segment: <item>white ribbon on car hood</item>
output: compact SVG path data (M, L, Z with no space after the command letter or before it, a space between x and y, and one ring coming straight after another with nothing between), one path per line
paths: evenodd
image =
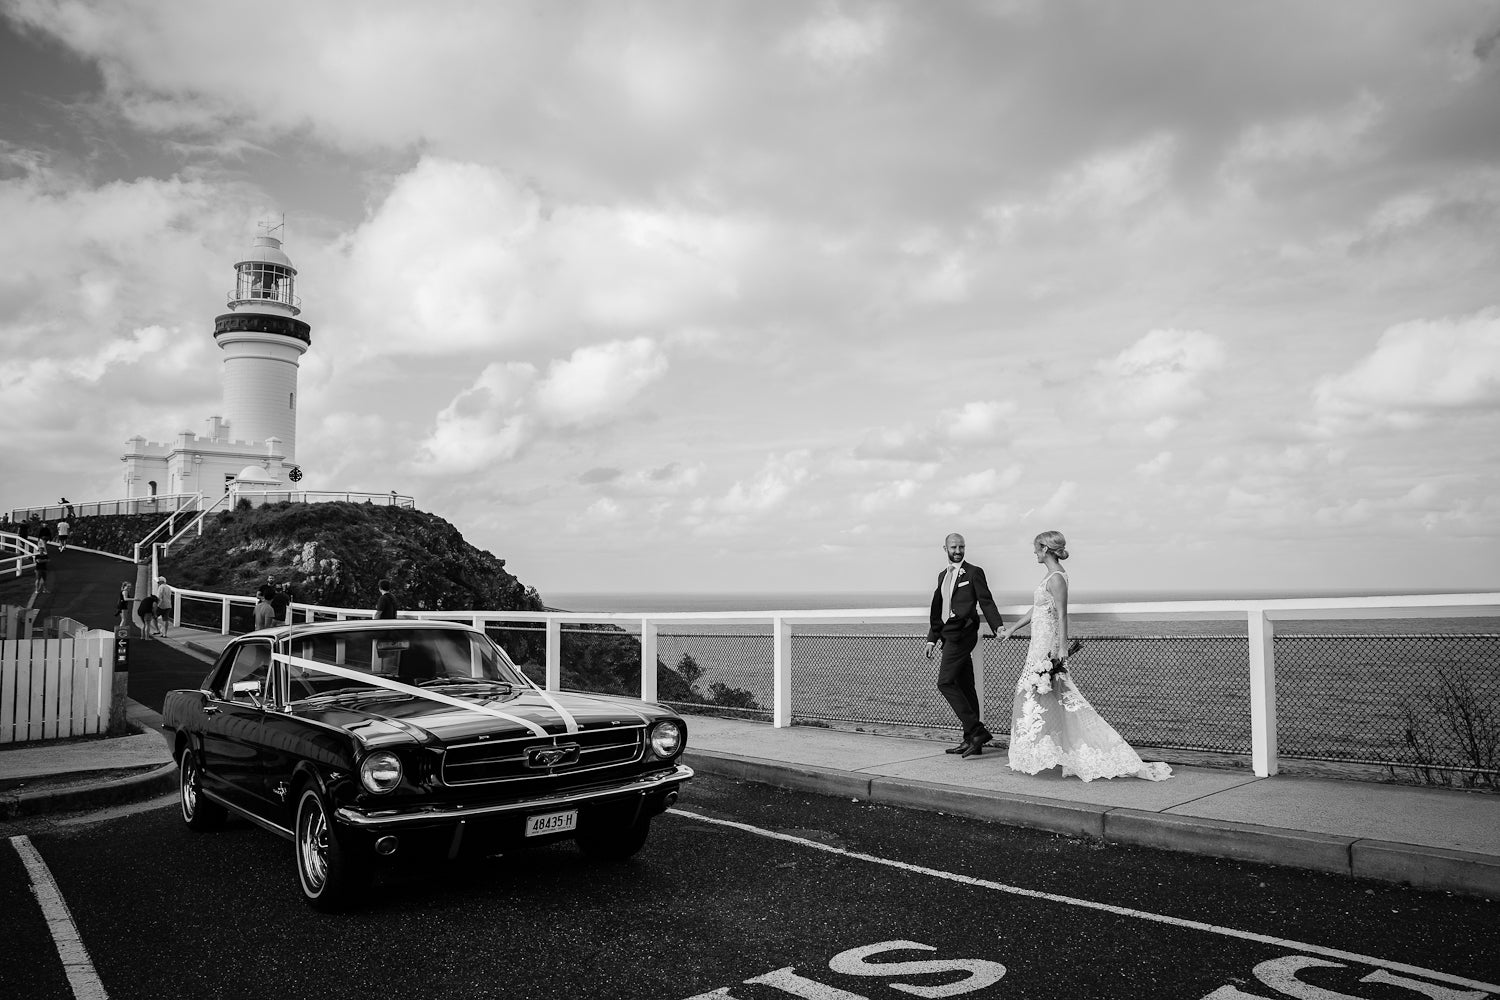
M535 736L546 737L550 735L542 727L527 719L494 709L484 704L478 704L400 681L373 674L281 653L272 653L273 661L306 670L337 676L446 705L491 716L526 728ZM580 730L573 716L545 691L535 691L559 715L568 734L574 734Z

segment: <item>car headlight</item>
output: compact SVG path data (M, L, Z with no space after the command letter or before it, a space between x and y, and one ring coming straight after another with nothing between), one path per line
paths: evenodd
M400 783L402 776L402 766L399 757L391 751L379 751L366 757L360 766L360 778L364 788L373 793L383 793L391 791Z
M675 755L682 749L683 741L683 727L675 721L667 720L656 723L650 733L650 743L653 751L658 757L669 758Z

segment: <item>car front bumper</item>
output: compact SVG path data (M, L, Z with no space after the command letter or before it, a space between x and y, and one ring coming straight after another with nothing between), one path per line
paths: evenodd
M543 812L613 799L617 800L638 797L644 799L673 790L694 776L693 769L679 763L670 770L641 775L630 780L493 803L472 805L423 805L391 810L357 810L346 806L338 809L335 815L337 823L368 833L399 830L417 826L444 825L462 821Z

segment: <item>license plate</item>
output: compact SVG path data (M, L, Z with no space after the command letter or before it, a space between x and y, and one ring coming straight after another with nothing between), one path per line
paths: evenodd
M529 837L545 835L569 831L576 829L578 810L528 816L526 820L525 836Z

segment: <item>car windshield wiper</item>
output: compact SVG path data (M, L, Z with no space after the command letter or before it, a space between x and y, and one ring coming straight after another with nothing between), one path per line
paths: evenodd
M511 692L515 689L510 682L483 678L449 678L434 678L421 681L419 687L447 687L452 686L482 688L487 690L501 687L506 694Z
M408 698L412 696L403 692L390 691L376 686L348 686L327 691L319 692L301 699L302 701L336 698L355 694L363 696L369 696L378 695L399 698Z

